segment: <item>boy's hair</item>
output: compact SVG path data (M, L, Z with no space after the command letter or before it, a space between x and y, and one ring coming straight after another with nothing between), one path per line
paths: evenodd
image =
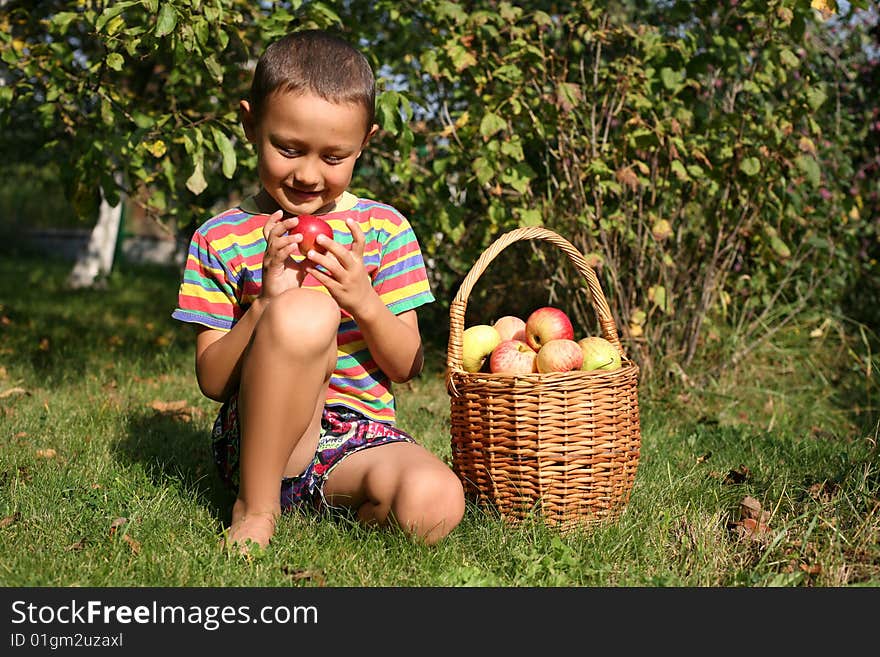
M370 129L375 119L375 80L373 72L365 56L342 38L321 30L301 30L287 35L269 45L257 62L250 93L252 110L258 118L262 115L266 99L275 92L301 93L306 92L312 93L332 103L358 104L366 110L366 130Z

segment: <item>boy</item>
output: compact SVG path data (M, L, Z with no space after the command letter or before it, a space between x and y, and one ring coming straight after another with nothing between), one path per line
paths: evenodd
M429 545L445 537L461 520L465 507L461 482L443 461L397 427L391 383L405 382L421 372L423 357L416 308L433 300L418 243L407 220L391 206L355 197L347 191L357 159L379 127L374 122L375 80L367 59L343 40L320 30L294 32L269 46L257 63L249 99L239 102L244 132L257 151L260 189L255 196L205 222L193 236L174 318L196 324L196 373L201 392L222 405L213 430L213 451L224 480L238 490L226 542L246 553L251 543L264 548L270 541L280 512L301 504L318 509L351 508L364 525L395 525ZM304 214L319 215L333 227L334 239L317 238L325 252L298 253L302 236L290 232Z

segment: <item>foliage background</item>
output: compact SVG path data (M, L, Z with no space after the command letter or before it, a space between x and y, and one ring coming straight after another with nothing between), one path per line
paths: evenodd
M878 304L878 15L865 3L777 0L579 2L417 1L253 3L242 0L52 0L35 4L11 0L0 5L0 159L14 182L24 175L63 190L67 207L85 223L93 218L102 195L114 203L124 193L158 221L187 235L206 217L255 187L254 156L237 123L237 100L246 95L252 65L266 42L292 29L325 26L363 46L380 78L379 115L383 132L360 163L355 190L394 204L411 218L428 257L441 314L477 256L500 234L516 226L542 224L573 241L599 272L626 347L649 379L709 377L747 358L758 344L794 321L807 326L839 321L874 341ZM483 322L550 302L567 307L583 332L597 331L589 299L575 272L557 255L533 244L506 253L484 276L469 305L470 321ZM5 185L7 208L22 200Z

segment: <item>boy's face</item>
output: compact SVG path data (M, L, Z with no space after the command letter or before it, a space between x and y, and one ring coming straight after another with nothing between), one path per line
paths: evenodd
M350 183L356 162L369 139L379 127L374 125L365 135L365 112L362 107L351 104L334 104L314 95L278 92L266 99L262 116L258 121L246 100L241 103L242 122L248 139L257 148L259 177L263 188L284 212L295 215L317 213L330 209Z

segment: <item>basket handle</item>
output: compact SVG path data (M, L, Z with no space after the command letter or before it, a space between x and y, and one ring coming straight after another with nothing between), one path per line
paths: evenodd
M447 371L463 371L462 362L462 337L468 298L479 277L500 252L515 242L523 240L541 240L550 242L561 249L567 256L576 269L585 277L593 306L597 316L602 336L615 346L623 358L627 358L619 339L617 329L608 304L595 272L587 263L583 255L567 240L554 232L542 227L525 227L512 230L502 235L484 251L466 276L450 306L450 329L447 356Z

